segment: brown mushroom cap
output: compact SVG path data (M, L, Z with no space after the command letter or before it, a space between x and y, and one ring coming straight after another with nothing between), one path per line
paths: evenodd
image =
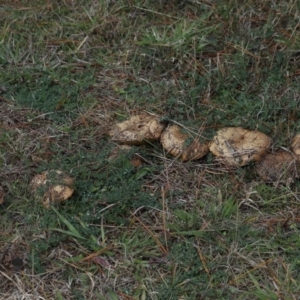
M140 114L142 115L137 115L133 116L128 120L121 123L116 124L113 129L109 133L113 141L123 144L132 145L140 145L146 143L146 141L152 141L159 140L161 133L164 129L164 125L159 122L159 118L155 116L144 114Z
M249 130L239 127L227 127L229 128L224 128L218 131L216 136L214 138L209 147L210 150L223 164L231 166L243 166L252 161L259 161L263 156L266 152L270 146L271 142L270 138L264 134L258 131L253 131Z
M43 201L44 206L48 208L49 207L51 203L59 203L64 201L70 198L72 195L74 191L74 189L68 186L64 185L55 185L48 189L48 191L44 194Z
M181 128L177 125L171 125L162 132L161 137L161 142L164 149L169 153L177 157L182 157L183 161L194 160L199 159L206 155L208 151L208 147L206 144L202 144L195 138L192 143L187 146L186 143L188 139L188 135L181 132Z
M298 178L298 170L299 164L293 154L287 151L283 150L279 150L275 152L266 154L256 165L256 169L258 173L265 181L270 182L277 182L275 183L283 182L288 184L293 182L296 176Z
M292 151L295 155L298 160L300 160L300 134L298 134L292 139L291 144L291 149Z
M71 197L74 191L73 184L74 186L74 179L70 176L59 170L49 170L36 175L31 182L31 187L34 194L36 198L41 199L45 207L49 207L51 203L59 203L68 199Z
M199 159L203 157L208 153L209 149L207 144L201 144L198 140L194 140L188 147L183 150L182 155L182 160L184 161L188 161L195 160Z

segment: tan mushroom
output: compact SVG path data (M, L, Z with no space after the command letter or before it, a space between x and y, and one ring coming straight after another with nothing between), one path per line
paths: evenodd
M262 178L264 180L268 182L280 183L281 182L288 184L292 183L298 175L299 164L295 157L292 153L285 150L278 150L277 152L271 153L266 154L256 165L256 169L258 173Z
M200 143L198 139L193 139L189 146L187 144L189 136L181 131L181 127L177 125L171 125L162 132L161 137L161 142L163 147L166 151L174 156L179 157L184 161L196 160L201 158L207 154L208 150L208 145Z
M51 203L59 203L68 199L71 197L74 191L74 179L70 176L63 172L59 170L52 170L48 171L45 171L37 175L32 179L31 183L31 187L34 194L37 199L41 200L45 207L49 208Z
M292 151L295 155L298 161L299 159L300 161L300 134L298 134L292 139L291 144L291 149Z
M146 114L137 115L133 116L128 120L121 123L116 124L113 129L109 133L113 141L123 144L132 145L140 145L145 143L148 141L153 142L151 141L159 140L161 133L164 129L164 125L160 123L158 117Z
M226 165L236 167L243 166L252 161L259 161L263 156L266 152L270 146L271 142L270 138L264 134L258 131L253 131L249 130L239 127L227 127L229 128L224 128L218 131L216 136L214 138L209 147L210 151L217 157L220 162Z

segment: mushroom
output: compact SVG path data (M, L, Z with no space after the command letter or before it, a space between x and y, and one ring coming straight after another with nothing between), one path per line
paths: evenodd
M209 148L212 153L216 156L220 162L226 165L236 167L243 166L252 161L259 161L263 156L269 148L271 143L271 139L263 133L257 131L253 131L249 130L239 127L227 127L229 128L224 128L218 131L212 142L210 144Z
M49 170L36 175L31 182L31 187L35 197L42 201L43 205L47 208L49 208L51 203L59 203L68 199L71 197L74 191L74 179L70 176L63 172L59 170Z
M146 114L137 115L133 116L128 120L121 123L116 124L113 129L109 133L113 141L123 144L132 145L140 145L145 143L148 141L153 142L151 141L159 140L161 133L164 129L164 125L160 123L159 119L158 117Z
M298 170L299 164L295 157L292 153L285 150L280 149L275 152L266 154L256 166L257 173L262 177L262 179L268 182L274 182L276 183L283 182L287 184L294 182L295 177L298 177Z
M177 125L171 125L162 132L161 137L161 142L164 149L169 153L177 157L181 157L183 161L196 160L201 158L207 154L208 150L208 144L201 144L196 137L188 146L187 143L189 138L187 134L181 132L181 128Z

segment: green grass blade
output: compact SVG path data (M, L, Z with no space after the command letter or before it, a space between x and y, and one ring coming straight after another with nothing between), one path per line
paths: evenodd
M85 239L76 229L67 219L63 216L52 206L53 211L57 214L61 221L66 225L69 230L70 231L66 231L59 229L51 229L53 230L65 233L81 239Z

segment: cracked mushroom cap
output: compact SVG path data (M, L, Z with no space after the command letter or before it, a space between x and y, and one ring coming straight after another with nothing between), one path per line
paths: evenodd
M164 128L164 125L160 123L159 118L155 116L144 114L132 116L129 120L116 124L109 133L113 141L123 144L132 145L140 145L145 143L148 141L154 141L159 139Z
M51 203L59 203L68 199L71 197L74 191L74 179L70 176L63 172L59 170L49 170L36 175L31 182L31 187L34 194L37 199L41 200L44 206L48 208Z
M291 144L291 149L292 151L295 155L298 161L299 159L300 161L300 134L298 134L292 139Z
M181 128L177 125L171 125L162 132L161 137L161 142L164 149L169 153L177 157L181 157L183 161L196 160L201 158L208 153L208 144L202 144L195 138L190 145L186 145L189 137L187 134L182 133Z
M212 142L210 144L209 149L223 164L236 167L243 166L252 161L258 161L264 156L271 144L271 139L263 133L257 131L253 131L249 130L239 127L227 127L229 128L224 128L218 131Z
M256 170L263 180L270 182L276 183L283 182L287 184L294 182L295 178L298 177L299 164L296 159L294 155L290 152L283 150L279 150L275 152L267 154L260 160L256 166Z

